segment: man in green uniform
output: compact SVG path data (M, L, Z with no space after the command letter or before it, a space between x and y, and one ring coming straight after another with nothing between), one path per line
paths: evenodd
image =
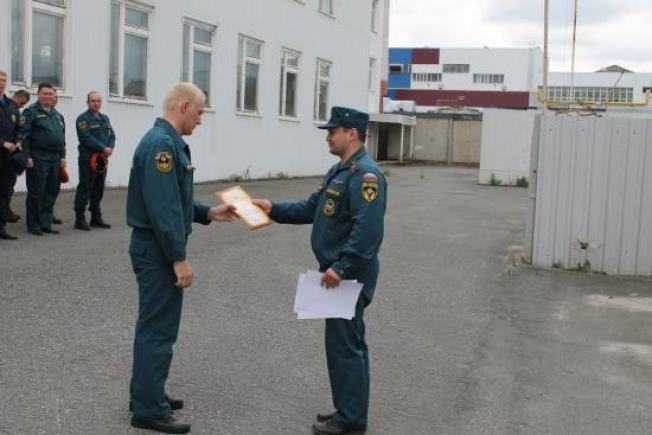
M65 132L64 121L60 113L51 107L55 88L49 83L41 83L38 88L38 101L23 111L20 121L21 131L19 140L27 157L27 163L26 184L27 188L26 209L26 221L28 232L32 234L41 236L45 233L58 234L57 230L52 229L52 217L53 207L60 190L60 168L66 168Z
M19 216L15 215L9 206L16 178L15 172L11 162L11 157L20 152L20 144L17 140L20 114L18 105L11 99L6 96L5 92L7 81L7 74L5 70L0 70L0 239L11 240L16 240L17 238L7 232L5 227L7 222L16 222Z
M103 220L100 205L103 195L106 177L106 168L100 172L91 167L91 158L95 153L100 153L100 158L108 159L112 155L115 144L115 134L108 117L100 112L102 104L102 95L96 91L92 91L87 96L87 102L88 110L81 114L76 121L77 134L79 142L78 149L79 179L74 202L74 208L76 215L74 228L88 231L91 227L110 228L110 225ZM91 215L90 228L85 217L85 209L88 204Z
M236 217L233 206L222 205L211 207L193 200L193 166L189 147L181 137L190 134L201 121L205 103L205 94L193 83L180 83L169 91L164 103L164 116L156 120L154 126L143 138L134 153L128 186L127 207L127 224L133 228L129 249L132 266L137 278L139 293L139 306L133 350L133 369L130 387L130 407L133 412L131 423L133 427L153 430L165 433L188 433L191 425L178 422L171 414L172 408L181 409L183 401L171 400L166 393L165 386L172 358L172 349L178 334L184 290L193 283L193 270L186 256L186 244L193 222L207 224L213 221L231 222Z
M317 191L304 201L284 203L273 203L268 200L253 199L275 222L295 224L312 224L311 245L323 274L321 283L328 288L337 287L342 279L355 279L364 285L356 305L355 316L352 320L334 318L326 320L325 336L327 363L335 412L317 415L317 420L313 426L314 434L331 435L365 433L369 402L369 358L365 338L364 309L370 304L374 294L379 268L378 253L384 236L384 216L386 205L386 182L382 172L366 152L364 145L368 120L368 115L353 109L333 106L329 122L319 127L328 130L327 141L331 152L341 160L328 171Z

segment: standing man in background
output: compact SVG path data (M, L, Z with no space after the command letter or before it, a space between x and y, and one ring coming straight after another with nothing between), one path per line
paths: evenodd
M8 220L13 217L13 212L10 216L8 201L10 200L13 189L14 171L10 162L10 156L15 152L20 151L20 143L18 142L19 110L15 103L5 95L7 80L7 74L5 70L0 70L0 239L11 240L15 240L18 238L6 232L5 226Z
M57 112L56 107L58 103L58 92L56 88L55 87L52 102L52 109L56 111L55 112L59 114L64 121L64 142L65 140L65 119L62 113L58 111ZM61 219L57 218L54 214L54 206L57 198L55 196L52 206L51 219L53 224L61 224L63 223Z
M184 434L190 431L190 425L178 422L171 414L172 409L181 409L184 401L171 399L166 393L166 383L178 334L185 288L193 284L194 272L186 256L186 244L194 222L208 224L212 221L232 222L236 217L233 206L221 205L212 207L195 201L193 191L193 173L195 168L192 163L189 145L181 137L191 134L201 121L205 103L205 94L193 83L179 83L169 91L164 102L164 114L144 136L134 153L127 193L127 224L133 228L129 249L132 266L138 282L139 305L133 351L133 369L130 387L130 407L133 413L131 423L133 427L168 433Z
M24 172L25 168L25 156L19 142L16 142L17 147L9 156L9 162L12 170L7 173L6 188L3 194L5 195L5 208L6 220L13 223L18 222L21 216L15 213L10 206L18 176ZM14 93L12 100L14 106L14 110L17 114L15 123L18 127L20 116L19 111L27 105L31 97L27 90L21 89ZM18 128L16 132L18 135Z
M364 284L352 320L337 318L326 319L325 338L327 362L334 412L318 413L312 431L318 435L362 434L367 429L370 388L370 373L368 352L365 336L364 310L372 301L379 271L378 253L384 236L384 217L386 206L386 181L382 172L366 151L364 146L369 115L346 107L333 107L329 121L318 128L329 130L326 138L330 152L341 160L327 172L320 187L306 201L273 203L268 200L254 199L253 203L263 208L276 223L312 224L311 244L322 273L321 285L330 288L337 287L342 279L352 279Z
M105 184L108 158L112 155L115 144L115 134L108 117L100 112L102 105L102 95L96 91L91 91L87 96L87 102L88 110L81 114L76 121L76 127L79 143L78 147L79 153L78 161L79 167L79 183L77 187L74 203L76 218L74 227L80 230L89 231L90 227L105 228L111 227L103 220L100 205L103 195ZM91 214L90 225L86 222L85 211L87 204ZM98 159L104 159L103 170L98 171L96 161ZM95 164L92 168L91 162Z
M52 215L53 207L60 190L60 168L66 168L65 127L63 117L51 106L55 90L50 83L40 83L38 89L38 101L23 111L20 121L21 131L19 135L20 141L27 158L27 166L26 183L27 187L26 210L26 223L28 232L34 235L41 236L45 233L58 234L52 227Z

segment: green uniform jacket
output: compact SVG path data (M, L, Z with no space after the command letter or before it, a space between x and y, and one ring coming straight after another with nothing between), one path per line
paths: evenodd
M168 121L158 117L153 127L143 138L134 153L128 186L127 207L127 224L135 229L151 230L170 262L186 260L186 245L187 239L192 230L192 222L207 224L211 223L207 217L209 206L193 200L193 176L194 168L192 164L189 147Z
M97 116L93 115L89 110L78 116L76 123L77 136L79 141L78 147L80 160L89 160L92 155L97 152L103 153L106 147L114 148L115 144L115 134L108 117L100 112Z
M297 202L274 204L270 213L271 218L280 223L306 224L312 222L311 245L322 271L331 268L342 278L347 279L361 278L375 281L377 270L377 256L384 236L384 215L386 207L386 181L383 173L362 147L347 162L334 165L325 176L322 185L306 200Z
M20 128L19 141L22 145L24 151L28 157L51 161L65 158L66 154L65 143L65 125L63 116L55 109L51 109L48 113L38 102L24 110L20 119Z

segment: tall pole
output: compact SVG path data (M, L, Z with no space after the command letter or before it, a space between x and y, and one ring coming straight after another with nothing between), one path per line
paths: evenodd
M570 96L569 102L573 102L575 100L574 95L574 81L575 59L576 37L577 24L577 20L578 0L575 0L574 5L574 19L573 24L572 47L571 61L570 82L570 93L569 98Z
M549 69L548 46L548 20L549 4L549 0L544 0L544 32L543 55L543 103L544 115L548 109L548 75Z

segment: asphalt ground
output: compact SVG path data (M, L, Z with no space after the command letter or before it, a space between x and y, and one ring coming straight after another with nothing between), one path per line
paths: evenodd
M519 188L477 186L477 169L408 166L386 167L389 197L379 282L375 298L366 313L372 377L369 435L470 434L523 435L532 434L640 435L652 432L652 284L651 280L591 275L512 264L522 248L527 191ZM127 253L129 230L125 223L125 189L108 189L103 204L104 218L114 226L109 230L73 230L72 191L62 192L56 207L61 234L39 237L27 234L23 222L6 227L21 239L0 243L0 435L101 435L154 433L130 428L127 406L137 292ZM185 399L186 407L174 415L192 424L192 434L308 434L316 412L332 410L323 346L323 320L297 320L292 311L297 276L316 265L309 244L310 226L273 225L251 233L242 222L195 225L188 252L196 277L193 286L186 291L182 323L168 386L171 395ZM311 179L250 181L241 184L254 196L280 200L306 198L320 180ZM212 193L233 183L198 184L195 197L209 203L217 201ZM16 195L13 208L24 216L24 195Z

